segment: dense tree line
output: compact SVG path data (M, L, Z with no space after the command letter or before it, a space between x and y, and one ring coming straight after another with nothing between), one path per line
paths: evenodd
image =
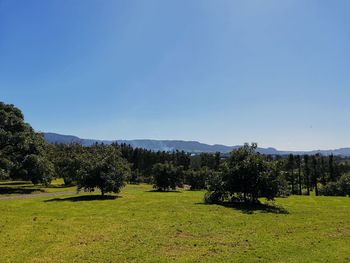
M119 192L126 182L133 183L152 183L156 190L163 191L174 190L178 187L186 186L192 190L207 189L206 200L210 202L243 201L248 202L257 202L260 197L271 199L277 196L286 196L290 194L299 195L350 195L350 159L336 156L308 155L268 156L257 153L257 144L246 145L226 156L219 153L208 153L192 154L182 151L164 152L135 148L125 144L114 144L110 145L98 144L88 147L84 147L78 144L66 145L62 144L50 145L46 144L41 134L35 132L29 124L25 123L23 114L19 109L12 105L0 103L0 180L30 180L35 184L49 184L53 178L62 177L66 185L77 185L78 189L89 191L100 189L102 194L109 192Z

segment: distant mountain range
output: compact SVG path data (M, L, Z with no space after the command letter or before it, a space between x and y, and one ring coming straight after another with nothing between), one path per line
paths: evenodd
M128 144L135 148L137 147L155 151L173 151L177 150L192 153L199 153L204 152L213 153L215 152L228 153L242 146L239 145L233 146L229 146L217 144L211 145L202 143L195 141L169 140L151 140L147 139L131 140L104 140L86 139L82 139L76 136L68 135L64 135L53 133L43 133L46 141L51 144L60 143L68 144L77 143L86 146L90 146L96 143L110 144L114 142ZM310 154L310 155L319 153L323 155L330 155L330 154L342 156L350 156L350 148L342 148L331 150L298 151L281 151L274 148L258 148L258 153L274 155L301 154Z

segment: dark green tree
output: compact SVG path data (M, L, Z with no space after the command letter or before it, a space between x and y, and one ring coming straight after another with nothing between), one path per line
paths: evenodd
M198 170L192 170L192 169L185 172L185 184L186 184L190 185L190 189L193 190L198 190L205 189L206 185L206 184L209 179L215 172L216 171L210 170L210 169L206 167L203 167Z
M100 189L102 196L106 193L110 192L119 193L121 189L130 176L130 168L128 163L121 155L119 149L113 146L94 146L84 156L77 180L78 186L78 190L83 189L86 191L93 191L97 188Z
M290 154L288 158L287 165L286 163L286 168L288 172L287 180L288 180L291 185L291 190L292 194L294 194L296 193L295 188L295 173L294 175L295 162L294 155L292 154Z
M49 184L53 176L53 169L51 164L47 157L46 150L47 146L41 134L35 132L30 125L24 122L24 117L21 111L14 106L0 102L0 176L5 179L31 180L34 184L39 183Z
M269 163L264 156L256 152L257 145L253 143L250 147L247 143L244 147L232 152L225 165L222 172L221 183L217 179L221 177L217 177L214 182L215 186L209 184L209 194L206 195L207 200L213 201L216 197L219 201L226 200L230 201L237 200L241 200L245 202L257 203L259 202L258 198L263 197L272 200L278 194L279 188L280 173L274 163ZM210 195L215 195L215 198L214 198ZM218 186L218 190L214 188Z
M165 162L167 163L162 164L162 163L155 164L152 170L153 176L153 180L154 188L158 190L159 191L164 191L175 190L178 185L179 187L182 183L183 172L183 168L182 166L178 167L176 167L171 163Z
M298 194L301 195L302 195L302 185L301 170L302 170L301 163L301 159L300 155L296 155L295 157L295 161L298 171Z
M312 158L312 183L315 190L315 195L318 196L318 180L320 171L319 164L319 155L313 155Z
M307 195L310 195L310 187L311 189L310 182L310 168L309 159L309 155L304 155L304 176L305 184L307 191Z

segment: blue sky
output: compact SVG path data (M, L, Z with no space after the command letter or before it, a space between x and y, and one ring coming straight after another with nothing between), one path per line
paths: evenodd
M241 0L168 0L113 0L35 1L0 0L0 100L14 104L22 109L28 122L37 130L76 135L85 138L108 139L179 139L233 145L257 141L261 147L271 146L286 150L324 149L350 146L350 71L350 1L294 0Z

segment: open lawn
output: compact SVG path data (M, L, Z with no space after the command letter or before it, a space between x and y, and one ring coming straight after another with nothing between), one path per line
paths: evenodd
M0 200L0 262L169 262L327 262L350 262L350 198L342 197L292 197L276 200L277 208L257 207L253 208L241 207L227 207L203 204L203 192L186 191L163 193L150 191L152 186L144 185L128 185L117 198L107 198L103 200L96 195L85 194L10 200Z

